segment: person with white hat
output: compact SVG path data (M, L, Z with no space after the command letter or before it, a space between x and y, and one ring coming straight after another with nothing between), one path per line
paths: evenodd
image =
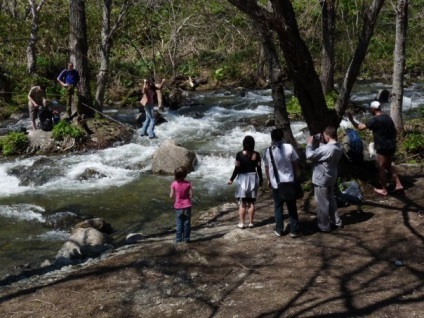
M391 117L381 111L381 104L377 101L372 101L368 109L369 109L373 116L366 124L355 122L351 113L347 113L349 119L353 126L359 130L369 129L373 132L374 146L376 153L376 160L378 171L379 180L381 184L381 189L374 188L374 191L379 194L384 196L388 194L386 173L389 173L392 177L395 183L395 192L403 192L404 189L402 184L392 165L394 154L396 150L396 140L397 130Z

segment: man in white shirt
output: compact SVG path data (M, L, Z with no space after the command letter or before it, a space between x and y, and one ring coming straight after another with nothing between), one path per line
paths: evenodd
M300 236L296 199L290 200L284 200L282 199L278 190L278 182L276 178L276 172L278 175L279 182L291 182L297 180L298 170L298 156L292 145L283 142L282 133L280 129L275 129L271 132L272 146L266 149L263 156L263 161L268 181L268 187L271 186L274 203L274 210L276 225L274 233L278 236L282 235L284 229L283 216L283 203L286 202L289 217L290 229L290 236L293 238ZM271 150L274 163L273 165L270 152Z

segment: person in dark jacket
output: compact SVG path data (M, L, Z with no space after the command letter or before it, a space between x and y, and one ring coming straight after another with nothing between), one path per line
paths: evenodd
M379 180L381 184L381 189L374 188L374 191L379 194L385 196L388 194L386 173L392 176L392 177L395 182L395 191L403 192L404 188L395 170L392 166L394 156L396 149L396 142L397 130L391 117L381 111L381 104L377 101L373 101L370 105L369 109L373 116L366 124L356 122L353 118L352 114L348 112L348 117L354 127L360 130L370 129L373 133L374 145L376 152L376 160L378 171Z

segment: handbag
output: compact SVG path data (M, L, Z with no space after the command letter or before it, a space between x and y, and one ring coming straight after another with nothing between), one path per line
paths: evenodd
M297 180L289 182L280 182L273 156L272 152L272 148L270 146L269 150L271 162L273 166L274 175L278 185L278 189L281 199L287 201L291 201L303 198L304 193L300 183Z

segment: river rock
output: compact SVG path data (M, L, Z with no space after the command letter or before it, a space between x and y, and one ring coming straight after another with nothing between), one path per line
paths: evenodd
M110 234L113 232L113 228L111 224L107 222L102 218L92 218L94 219L89 219L79 223L75 225L75 228L93 228L103 233Z
M55 229L68 229L72 227L76 223L78 219L78 215L74 213L66 211L67 212L58 212L48 216L46 218L45 224Z
M44 184L48 182L52 179L56 177L60 172L55 166L55 162L51 159L44 157L35 160L31 166L17 166L9 170L8 169L8 174L17 177L20 181L19 186L39 186Z
M114 240L108 235L94 228L76 228L71 235L58 252L55 258L56 259L55 263L66 263L66 260L80 259L88 257L96 257L111 247L110 243Z
M400 175L405 176L412 177L416 177L423 176L424 174L424 165L420 164L398 164L400 165L395 165L396 172Z
M79 181L84 181L92 179L101 179L106 177L106 175L96 170L91 168L87 168L80 174L76 176L76 179Z
M180 166L184 166L188 172L192 172L194 170L194 166L196 162L196 155L194 152L182 147L178 144L176 140L170 139L163 142L159 148L155 151L153 155L152 170L154 173L165 174L173 174L175 169Z

